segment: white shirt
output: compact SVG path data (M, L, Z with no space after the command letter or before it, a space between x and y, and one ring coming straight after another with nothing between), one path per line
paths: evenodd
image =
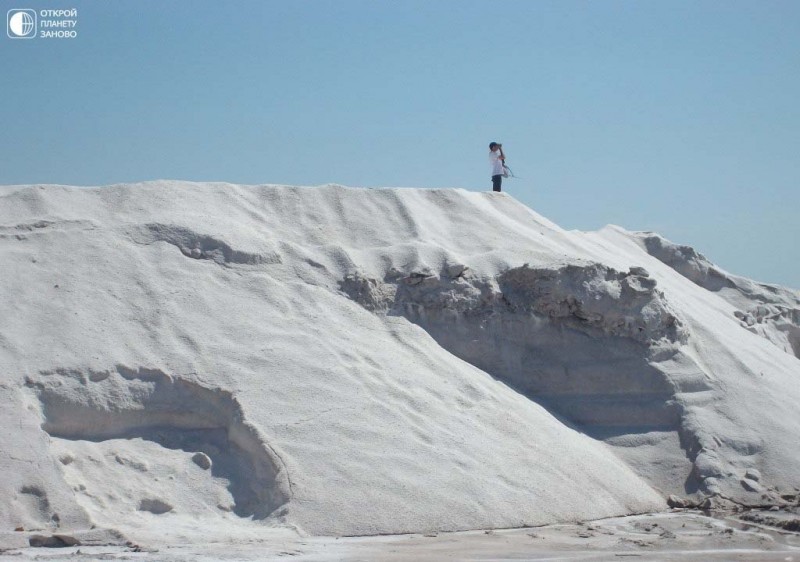
M500 158L500 154L499 150L496 152L491 152L490 150L489 156L490 164L492 167L492 175L503 175L504 173L503 162Z

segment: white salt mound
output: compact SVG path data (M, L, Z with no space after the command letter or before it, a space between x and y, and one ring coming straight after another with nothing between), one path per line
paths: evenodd
M310 534L353 535L529 526L667 509L665 499L716 495L745 504L779 503L800 485L800 293L728 274L689 247L678 246L652 233L633 233L611 225L597 232L565 231L506 195L454 189L364 189L157 181L90 188L43 185L0 188L0 381L0 533L19 528L52 532L100 527L120 530L192 525L197 529L291 526Z

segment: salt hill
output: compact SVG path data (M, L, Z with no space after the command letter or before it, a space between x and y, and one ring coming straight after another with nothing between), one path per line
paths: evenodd
M308 533L343 535L518 527L667 509L667 497L775 505L797 496L800 483L800 293L730 275L693 250L655 235L610 226L596 232L565 231L507 195L454 189L355 189L333 185L314 188L158 181L87 188L51 185L9 186L0 189L0 413L0 528L48 531L192 526L202 530L291 526Z

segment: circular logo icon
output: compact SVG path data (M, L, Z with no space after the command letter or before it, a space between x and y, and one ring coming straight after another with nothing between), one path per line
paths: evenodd
M33 33L35 25L34 18L29 11L18 11L12 14L11 14L8 20L8 28L11 34L18 37L27 37Z

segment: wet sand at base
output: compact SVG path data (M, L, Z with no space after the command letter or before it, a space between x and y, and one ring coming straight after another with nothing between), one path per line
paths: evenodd
M675 512L614 518L576 524L553 525L533 528L432 534L392 535L368 537L304 537L270 533L264 538L232 538L231 542L195 543L172 542L167 537L162 544L129 544L125 546L76 546L61 548L25 548L5 551L1 556L21 560L155 560L172 562L224 560L365 561L390 562L456 560L489 561L520 560L693 560L800 561L800 534L747 523L730 514L711 517L700 512Z

